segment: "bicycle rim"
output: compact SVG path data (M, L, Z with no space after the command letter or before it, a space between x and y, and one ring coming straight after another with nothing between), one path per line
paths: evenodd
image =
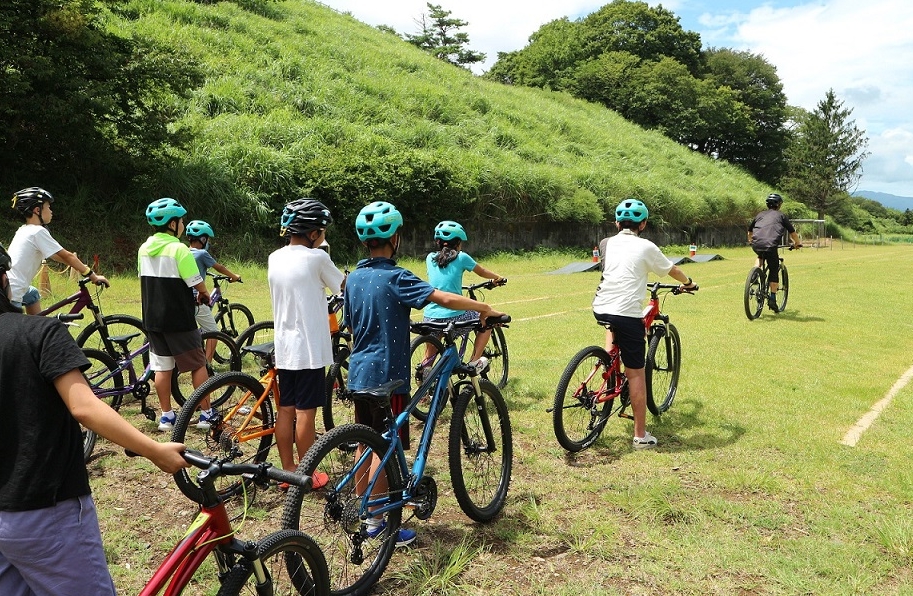
M222 359L214 358L206 363L208 378L228 371L239 371L241 364L239 351L233 340L222 332L203 332L202 337L202 344L205 352L209 342L214 342L214 354L223 354ZM172 374L172 395L178 405L183 406L188 397L194 390L192 372L180 372L175 368ZM227 388L222 394L210 394L213 403L218 404L230 397L231 386Z
M757 267L753 267L749 273L746 279L744 295L744 304L746 316L750 320L756 319L761 315L764 305L765 292L763 287L764 281L761 269Z
M658 415L667 410L671 406L677 392L681 358L680 347L680 338L676 328L671 323L664 326L655 326L651 333L648 350L645 369L647 394L647 406L652 414Z
M441 354L444 350L442 343L436 338L432 336L418 336L412 340L410 345L411 363L411 381L413 390L417 390L424 381L426 376L437 363ZM433 387L424 394L411 413L419 421L424 422L427 418L430 405L432 401ZM431 354L427 355L430 349Z
M263 566L265 574L265 584L258 585L252 562L244 561L236 565L221 585L218 596L256 595L269 594L276 596L302 595L307 596L323 596L329 592L329 579L326 561L318 545L306 534L291 530L281 530L266 537L258 543L257 557Z
M292 487L287 496L282 518L283 528L302 530L311 536L319 545L326 557L330 575L331 594L338 596L368 594L382 575L392 555L401 521L402 509L397 507L387 513L384 530L374 538L368 537L366 526L360 518L362 501L356 490L356 477L361 477L365 483L369 471L368 466L355 470L361 449L384 453L388 447L387 443L378 433L363 425L353 424L338 427L319 438L298 467L298 473L312 475L316 469L330 476L328 485L306 495L299 487ZM389 488L388 495L401 500L403 488L401 474L397 465L391 461L385 467ZM382 496L375 492L374 499Z
M499 389L505 388L508 382L509 364L507 345L503 330L499 327L494 327L492 331L489 341L482 354L489 359L489 369L486 375Z
M778 300L777 299L778 312L783 312L786 308L789 290L789 282L788 273L785 265L781 265L780 272L780 282L778 292L777 294Z
M568 364L559 381L556 391L553 409L553 425L556 438L563 448L571 452L578 452L590 446L598 439L611 412L613 398L602 403L597 403L597 398L616 385L609 355L603 349L596 346L590 346L577 353Z
M510 482L512 466L512 434L507 405L496 385L481 378L477 395L471 383L463 384L453 405L453 416L450 427L449 442L449 464L454 493L461 508L473 521L484 522L492 520L502 509L505 503Z
M348 358L343 358L342 360L333 364L328 371L326 379L326 397L323 409L323 416L324 426L327 431L331 430L336 426L355 422L354 402L347 388L348 370Z

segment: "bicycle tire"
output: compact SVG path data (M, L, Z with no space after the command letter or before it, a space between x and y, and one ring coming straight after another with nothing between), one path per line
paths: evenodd
M455 496L461 508L470 519L479 522L488 522L495 518L505 505L512 469L512 433L507 405L497 386L489 380L480 379L479 384L480 393L476 393L471 382L464 382L457 392L457 397L453 404L453 417L450 425L448 458L451 480Z
M560 445L569 452L579 452L591 446L599 437L612 410L613 398L600 404L595 401L603 387L614 387L615 381L612 377L602 378L607 371L612 371L610 357L604 349L596 346L590 346L581 350L572 357L561 376L556 390L553 408L553 426L556 437ZM587 380L595 382L596 386L587 386Z
M777 302L778 313L785 311L788 299L789 285L788 273L785 265L781 264L780 269L780 281L777 295L779 299Z
M184 443L188 449L193 449L214 457L225 457L233 449L240 450L240 455L231 460L236 463L265 461L272 443L275 420L272 404L273 397L269 396L262 401L245 430L251 433L270 431L248 441L239 439L238 431L247 415L242 410L246 405L250 413L265 390L258 379L237 371L220 374L210 378L196 389L178 413L171 436L171 441ZM229 394L228 398L212 406L216 415L210 429L205 431L190 427L197 416L196 411L203 399L212 393ZM195 469L188 470L182 469L173 476L182 493L194 502L203 503L202 491L195 481L196 476ZM221 477L217 489L224 501L242 493L250 486L249 481L236 476Z
M508 349L505 335L500 327L494 327L488 343L483 351L483 355L489 359L489 369L485 376L492 381L499 389L503 389L507 386L509 371L509 362Z
M746 279L744 293L744 306L746 315L749 320L754 320L760 317L763 310L766 291L764 287L765 281L761 268L757 267L753 267L750 271Z
M219 310L215 318L215 322L219 326L219 330L235 340L239 337L242 332L254 324L255 320L251 310L244 304L231 302L226 310Z
M223 372L240 371L241 367L240 353L233 339L220 331L202 332L202 343L204 350L208 341L212 339L216 341L216 353L220 352L225 356L221 365L216 358L206 364L207 373L210 378ZM171 383L172 396L179 406L183 406L189 396L193 391L192 371L182 373L175 367L172 372ZM213 403L217 405L228 398L228 394L211 396Z
M240 370L252 376L260 377L265 371L265 367L260 358L252 354L243 352L243 348L255 345L259 345L274 341L274 322L270 320L256 322L240 334L236 341L236 345L241 353L241 361Z
M329 475L329 481L324 488L306 495L302 489L293 486L287 495L282 518L282 528L306 531L318 543L326 556L330 575L330 594L337 596L361 596L370 592L385 570L393 553L402 517L402 508L395 508L386 513L386 527L378 536L371 538L366 537L364 525L360 518L360 497L356 494L356 473L343 485L343 478L355 469L359 447L383 454L390 444L378 433L365 425L352 424L337 427L320 437L309 450L297 469L298 473L311 475L317 469ZM394 458L385 465L389 495L402 497L403 482L400 470ZM370 473L366 468L362 474Z
M414 338L410 343L411 373L412 390L416 392L424 381L424 377L439 360L440 354L444 352L444 347L440 340L433 336L427 335L422 335ZM425 392L411 414L418 420L422 422L426 421L434 390L433 386L429 391ZM425 354L429 346L435 351L433 356L426 359ZM446 404L446 400L441 400L442 409Z
M670 408L676 396L681 364L681 345L679 333L672 323L665 325L654 325L651 330L645 368L646 386L647 392L646 399L647 407L652 414L657 416Z
M330 366L326 378L326 395L322 413L325 430L328 431L339 425L355 422L354 402L348 390L347 382L348 376L348 359L347 354L340 353L340 356L345 356Z
M283 596L292 595L315 596L324 596L329 593L329 574L325 557L316 542L304 533L292 530L280 530L267 536L258 543L257 558L262 562L266 575L266 585L257 585L252 562L243 561L234 566L222 583L217 596L238 596L242 594Z
M83 348L83 353L89 361L90 367L82 373L93 392L111 392L124 389L124 379L123 372L120 368L118 362L101 349ZM100 399L115 410L119 410L122 403L123 395L117 394Z
M77 336L76 341L79 347L103 350L116 361L122 358L128 357L130 353L139 350L147 341L144 325L139 318L128 315L115 314L101 317L109 337L119 337L140 334L126 343L126 351L121 351L119 346L107 345L97 322L93 322L85 327ZM147 367L149 360L149 351L142 355L143 368Z

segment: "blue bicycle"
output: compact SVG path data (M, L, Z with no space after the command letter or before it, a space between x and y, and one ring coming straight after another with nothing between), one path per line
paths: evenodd
M394 417L389 398L405 381L395 380L373 390L352 392L352 399L379 401L387 410L386 430L383 435L362 424L344 424L326 433L308 451L296 472L309 474L317 469L330 475L326 487L308 494L293 487L287 496L283 516L283 528L304 530L319 543L328 560L333 595L360 595L369 593L384 571L399 540L403 511L421 520L430 518L438 502L438 485L426 471L433 435L448 396L454 396L448 441L449 471L454 494L465 515L478 522L494 520L505 504L512 470L512 436L508 408L497 386L461 361L456 343L462 329L480 329L479 321L413 323L412 332L424 335L440 335L443 341L441 355L403 411ZM409 423L413 410L430 391L432 396L422 434L410 468L398 431ZM506 324L511 318L506 315L485 321L488 327ZM372 461L376 455L381 462L371 474Z

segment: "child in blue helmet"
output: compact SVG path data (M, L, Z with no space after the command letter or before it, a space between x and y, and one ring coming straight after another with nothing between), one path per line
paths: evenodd
M228 277L231 283L241 281L241 276L235 274L226 267L218 262L209 252L211 239L215 237L213 228L206 222L202 220L192 220L186 227L185 233L188 239L191 252L197 264L201 276L205 285L207 272L211 268ZM214 332L219 330L211 309L211 305L207 303L198 303L196 310L196 320L201 332ZM216 348L216 339L208 339L205 348L207 362L211 362ZM197 299L196 290L193 297Z
M481 277L492 280L496 283L501 283L504 278L477 263L469 254L462 250L462 242L468 239L463 227L455 221L446 220L438 223L434 230L434 237L438 250L427 255L426 260L426 267L429 283L438 289L458 294L462 292L463 272L471 271ZM424 310L424 320L443 321L477 319L479 315L473 311L457 310L431 303ZM470 364L483 371L489 362L482 355L491 335L491 329L478 332L470 360ZM431 356L434 348L428 343L426 358Z
M661 277L668 275L681 282L683 289L694 289L695 283L668 259L655 244L639 236L644 229L649 214L646 205L637 199L626 198L616 207L616 225L619 233L601 242L600 251L604 255L602 275L593 303L594 316L600 324L611 325L606 334L606 351L610 351L614 343L618 346L627 377L634 420L633 448L638 449L654 448L658 441L646 429L645 331L642 315L646 284L650 273Z
M345 318L352 329L352 352L349 359L348 388L353 391L372 389L392 380L404 380L408 383L398 389L404 393L394 395L391 402L394 415L403 411L408 399L410 372L410 310L423 308L431 302L453 309L477 311L483 319L502 315L488 305L457 294L439 290L395 263L394 258L401 242L400 229L404 218L391 203L377 201L364 207L357 216L355 225L358 238L368 249L369 257L358 262L356 269L348 275L344 295ZM356 421L382 432L386 430L384 423L386 413L382 407L357 401L355 405ZM397 546L404 546L414 541L416 534L412 529L400 528ZM385 527L382 522L372 519L366 522L368 535L373 537L381 533ZM386 492L386 478L379 478L375 486L375 492ZM401 437L404 447L409 448L408 425L404 425ZM360 475L358 489L363 492L367 490L368 476ZM372 463L372 477L380 463L376 455Z
M155 372L154 385L163 411L157 428L163 433L172 430L176 417L171 405L171 382L174 368L183 373L191 371L192 384L196 388L208 378L205 353L203 349L195 315L195 304L209 303L210 297L196 263L188 247L179 241L186 227L183 218L188 211L174 198L162 198L150 203L146 210L147 221L156 232L139 247L138 256L143 322L150 345L150 367ZM208 396L201 404L202 410L197 427L203 430L209 430L211 411ZM197 292L195 300L193 290Z

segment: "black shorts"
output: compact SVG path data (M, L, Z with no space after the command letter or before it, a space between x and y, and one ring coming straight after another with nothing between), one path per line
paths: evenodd
M618 345L622 361L626 368L635 369L641 369L645 367L646 347L646 336L643 319L639 318L594 313L596 320L603 325L609 325L613 333L614 344Z
M326 393L326 377L324 368L318 369L307 369L297 370L277 369L280 393L279 406L284 407L293 406L298 410L304 410L315 409L324 405Z
M386 421L386 410L375 403L364 400L355 400L355 422L368 426L382 434L387 431ZM409 394L393 394L391 398L391 407L394 417L401 413L409 402ZM409 420L399 429L399 437L404 450L410 449Z

